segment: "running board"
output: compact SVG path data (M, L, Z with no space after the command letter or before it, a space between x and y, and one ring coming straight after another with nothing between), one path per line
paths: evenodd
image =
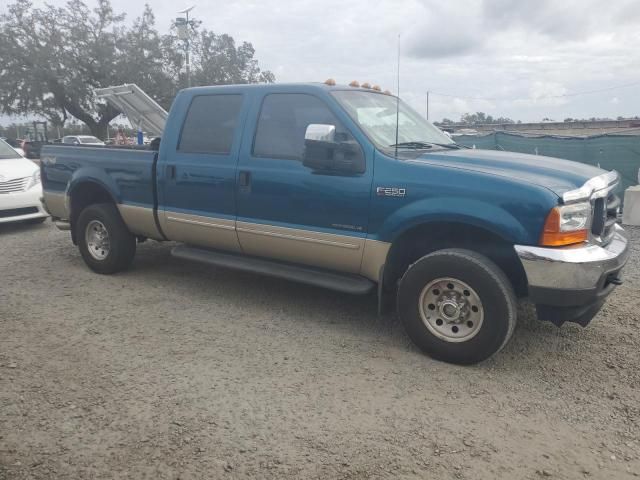
M172 255L177 258L209 264L221 267L236 269L285 279L351 294L365 294L371 291L375 284L366 278L354 275L335 273L324 270L274 261L260 258L237 255L210 250L181 245L172 249Z

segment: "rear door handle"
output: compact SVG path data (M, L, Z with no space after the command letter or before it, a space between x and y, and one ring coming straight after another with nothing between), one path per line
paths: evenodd
M251 182L251 173L248 171L240 171L239 173L238 182L240 187L249 187Z
M174 165L168 165L167 168L167 175L169 179L175 179L176 177L176 166Z

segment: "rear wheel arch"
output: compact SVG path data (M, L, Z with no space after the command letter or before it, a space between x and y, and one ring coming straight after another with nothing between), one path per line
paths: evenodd
M395 290L398 282L410 266L424 256L441 249L452 248L462 248L476 252L485 256L490 259L503 270L510 282L516 294L521 297L527 295L527 284L526 275L511 241L489 229L464 222L433 221L419 224L404 231L394 239L387 255L384 269L383 282L385 291Z
M101 183L91 180L87 180L73 185L68 194L70 199L69 204L69 219L71 226L72 239L75 245L77 241L74 227L82 211L87 207L94 204L110 204L117 205L116 201L108 189Z

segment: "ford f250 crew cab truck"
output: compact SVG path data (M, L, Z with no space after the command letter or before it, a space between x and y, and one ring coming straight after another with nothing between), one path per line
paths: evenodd
M502 348L515 330L518 297L527 297L536 305L538 317L560 325L567 320L586 326L620 281L620 272L628 256L627 238L616 221L619 208L618 174L579 163L539 156L461 148L395 96L372 89L326 84L220 86L191 88L179 92L172 106L157 150L45 145L42 151L42 177L46 207L59 226L69 229L88 267L104 275L124 270L132 263L137 242L149 239L181 242L171 251L175 257L290 279L341 291L362 294L377 290L379 306L394 304L410 338L427 354L445 361L467 365L484 360Z

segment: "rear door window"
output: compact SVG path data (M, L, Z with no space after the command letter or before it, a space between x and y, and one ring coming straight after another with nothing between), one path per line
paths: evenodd
M230 153L236 128L239 120L242 104L242 95L234 94L220 94L216 95L202 95L194 97L189 108L183 127L178 147L179 151L185 153L218 154L226 155Z

